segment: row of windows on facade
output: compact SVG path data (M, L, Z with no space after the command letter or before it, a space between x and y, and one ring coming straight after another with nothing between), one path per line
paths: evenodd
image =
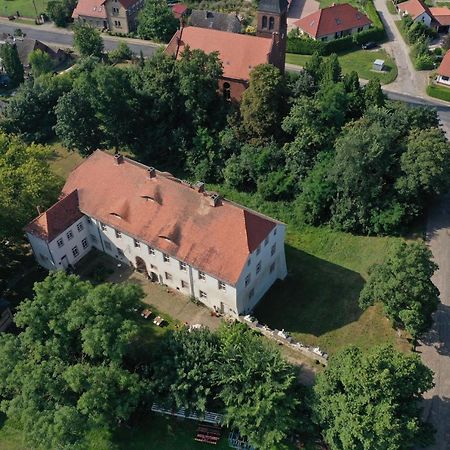
M66 233L67 240L70 241L74 236L72 229L69 229ZM82 222L79 222L76 226L77 231L80 232L84 230L84 226ZM63 247L64 243L64 241L63 237L62 237L57 240L57 244L58 248L59 248Z

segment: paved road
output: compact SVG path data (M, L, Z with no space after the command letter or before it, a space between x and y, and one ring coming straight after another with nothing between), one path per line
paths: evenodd
M441 304L434 316L434 324L432 329L422 340L417 350L421 353L422 361L435 372L435 388L425 395L424 412L425 419L430 420L437 429L436 442L429 450L450 450L450 282L450 195L445 195L431 209L428 220L427 229L427 236L435 261L439 265L439 269L432 280L440 291Z
M416 96L419 95L425 95L425 92L428 80L428 72L423 71L419 72L415 70L409 56L410 49L403 39L394 21L400 19L390 14L387 8L386 0L373 0L376 7L384 24L388 38L388 42L382 45L386 50L395 60L398 70L398 75L395 81L390 84L390 89L400 93Z
M19 28L26 34L28 38L39 40L51 46L57 46L64 48L73 46L73 34L69 30L59 29L51 25L36 26L10 22L0 18L0 33L6 33L13 34L15 29ZM125 41L132 51L139 55L141 49L145 57L152 56L160 46L151 42L137 39L121 38L105 35L103 35L104 46L107 51L115 49L120 41Z

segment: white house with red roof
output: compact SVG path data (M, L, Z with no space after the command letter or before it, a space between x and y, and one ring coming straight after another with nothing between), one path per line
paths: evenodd
M94 27L102 29L107 29L113 32L123 33L127 33L135 30L137 25L136 21L138 13L144 5L144 0L79 0L76 7L73 12L72 16L74 20L84 24L88 24Z
M372 23L366 15L348 3L336 4L319 10L296 21L293 25L298 28L301 32L316 40L329 41L366 30L370 28Z
M409 15L414 22L420 22L429 27L431 26L433 20L433 16L428 6L426 6L424 2L420 0L409 0L404 2L397 4L397 9L401 16Z
M224 199L214 193L207 192L202 182L193 185L119 155L114 156L97 150L70 174L62 191L60 200L30 223L25 230L38 264L50 270L64 269L82 263L82 258L93 248L106 253L121 262L133 266L151 279L199 300L212 309L233 316L249 313L277 279L284 279L287 273L284 248L285 224Z

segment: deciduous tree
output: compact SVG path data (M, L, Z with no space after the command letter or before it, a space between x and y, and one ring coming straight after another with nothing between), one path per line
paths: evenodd
M428 443L432 435L420 420L421 410L420 403L422 394L433 387L433 372L422 363L417 355L407 355L399 352L388 346L377 347L366 353L356 347L350 347L333 356L325 370L318 375L314 391L313 407L315 420L322 429L325 440L332 450L352 450L356 449L385 450L406 450L419 443Z
M177 29L179 22L174 16L166 1L162 0L146 0L144 7L138 17L138 33L143 39L147 39L165 42L169 42Z
M37 49L29 54L28 60L31 65L32 72L34 77L36 78L41 75L51 72L53 68L53 62L48 53L44 52L39 49Z
M101 57L104 49L103 44L103 40L99 31L95 28L88 25L78 25L74 27L74 45L82 57L91 56Z
M414 339L429 329L432 321L431 315L436 309L439 302L439 291L430 279L437 269L437 265L433 262L431 252L424 243L420 242L409 244L402 242L393 247L384 263L372 267L370 271L370 277L360 294L359 303L362 308L366 308L378 301L383 303L384 309L388 317L398 324L404 326Z
M11 87L15 87L24 81L24 69L19 57L17 49L14 44L5 43L5 44L0 45L0 56L5 71L10 79L10 83Z

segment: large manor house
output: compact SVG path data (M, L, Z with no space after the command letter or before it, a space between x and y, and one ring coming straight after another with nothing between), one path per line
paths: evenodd
M178 179L166 172L161 172L117 154L113 155L97 150L70 174L62 190L59 201L26 226L26 233L38 263L49 270L67 269L82 263L82 259L93 249L103 252L147 275L150 280L166 285L200 301L215 311L232 316L248 314L277 279L284 279L287 273L284 248L285 224L221 198L217 193L207 192L203 183L192 184Z

